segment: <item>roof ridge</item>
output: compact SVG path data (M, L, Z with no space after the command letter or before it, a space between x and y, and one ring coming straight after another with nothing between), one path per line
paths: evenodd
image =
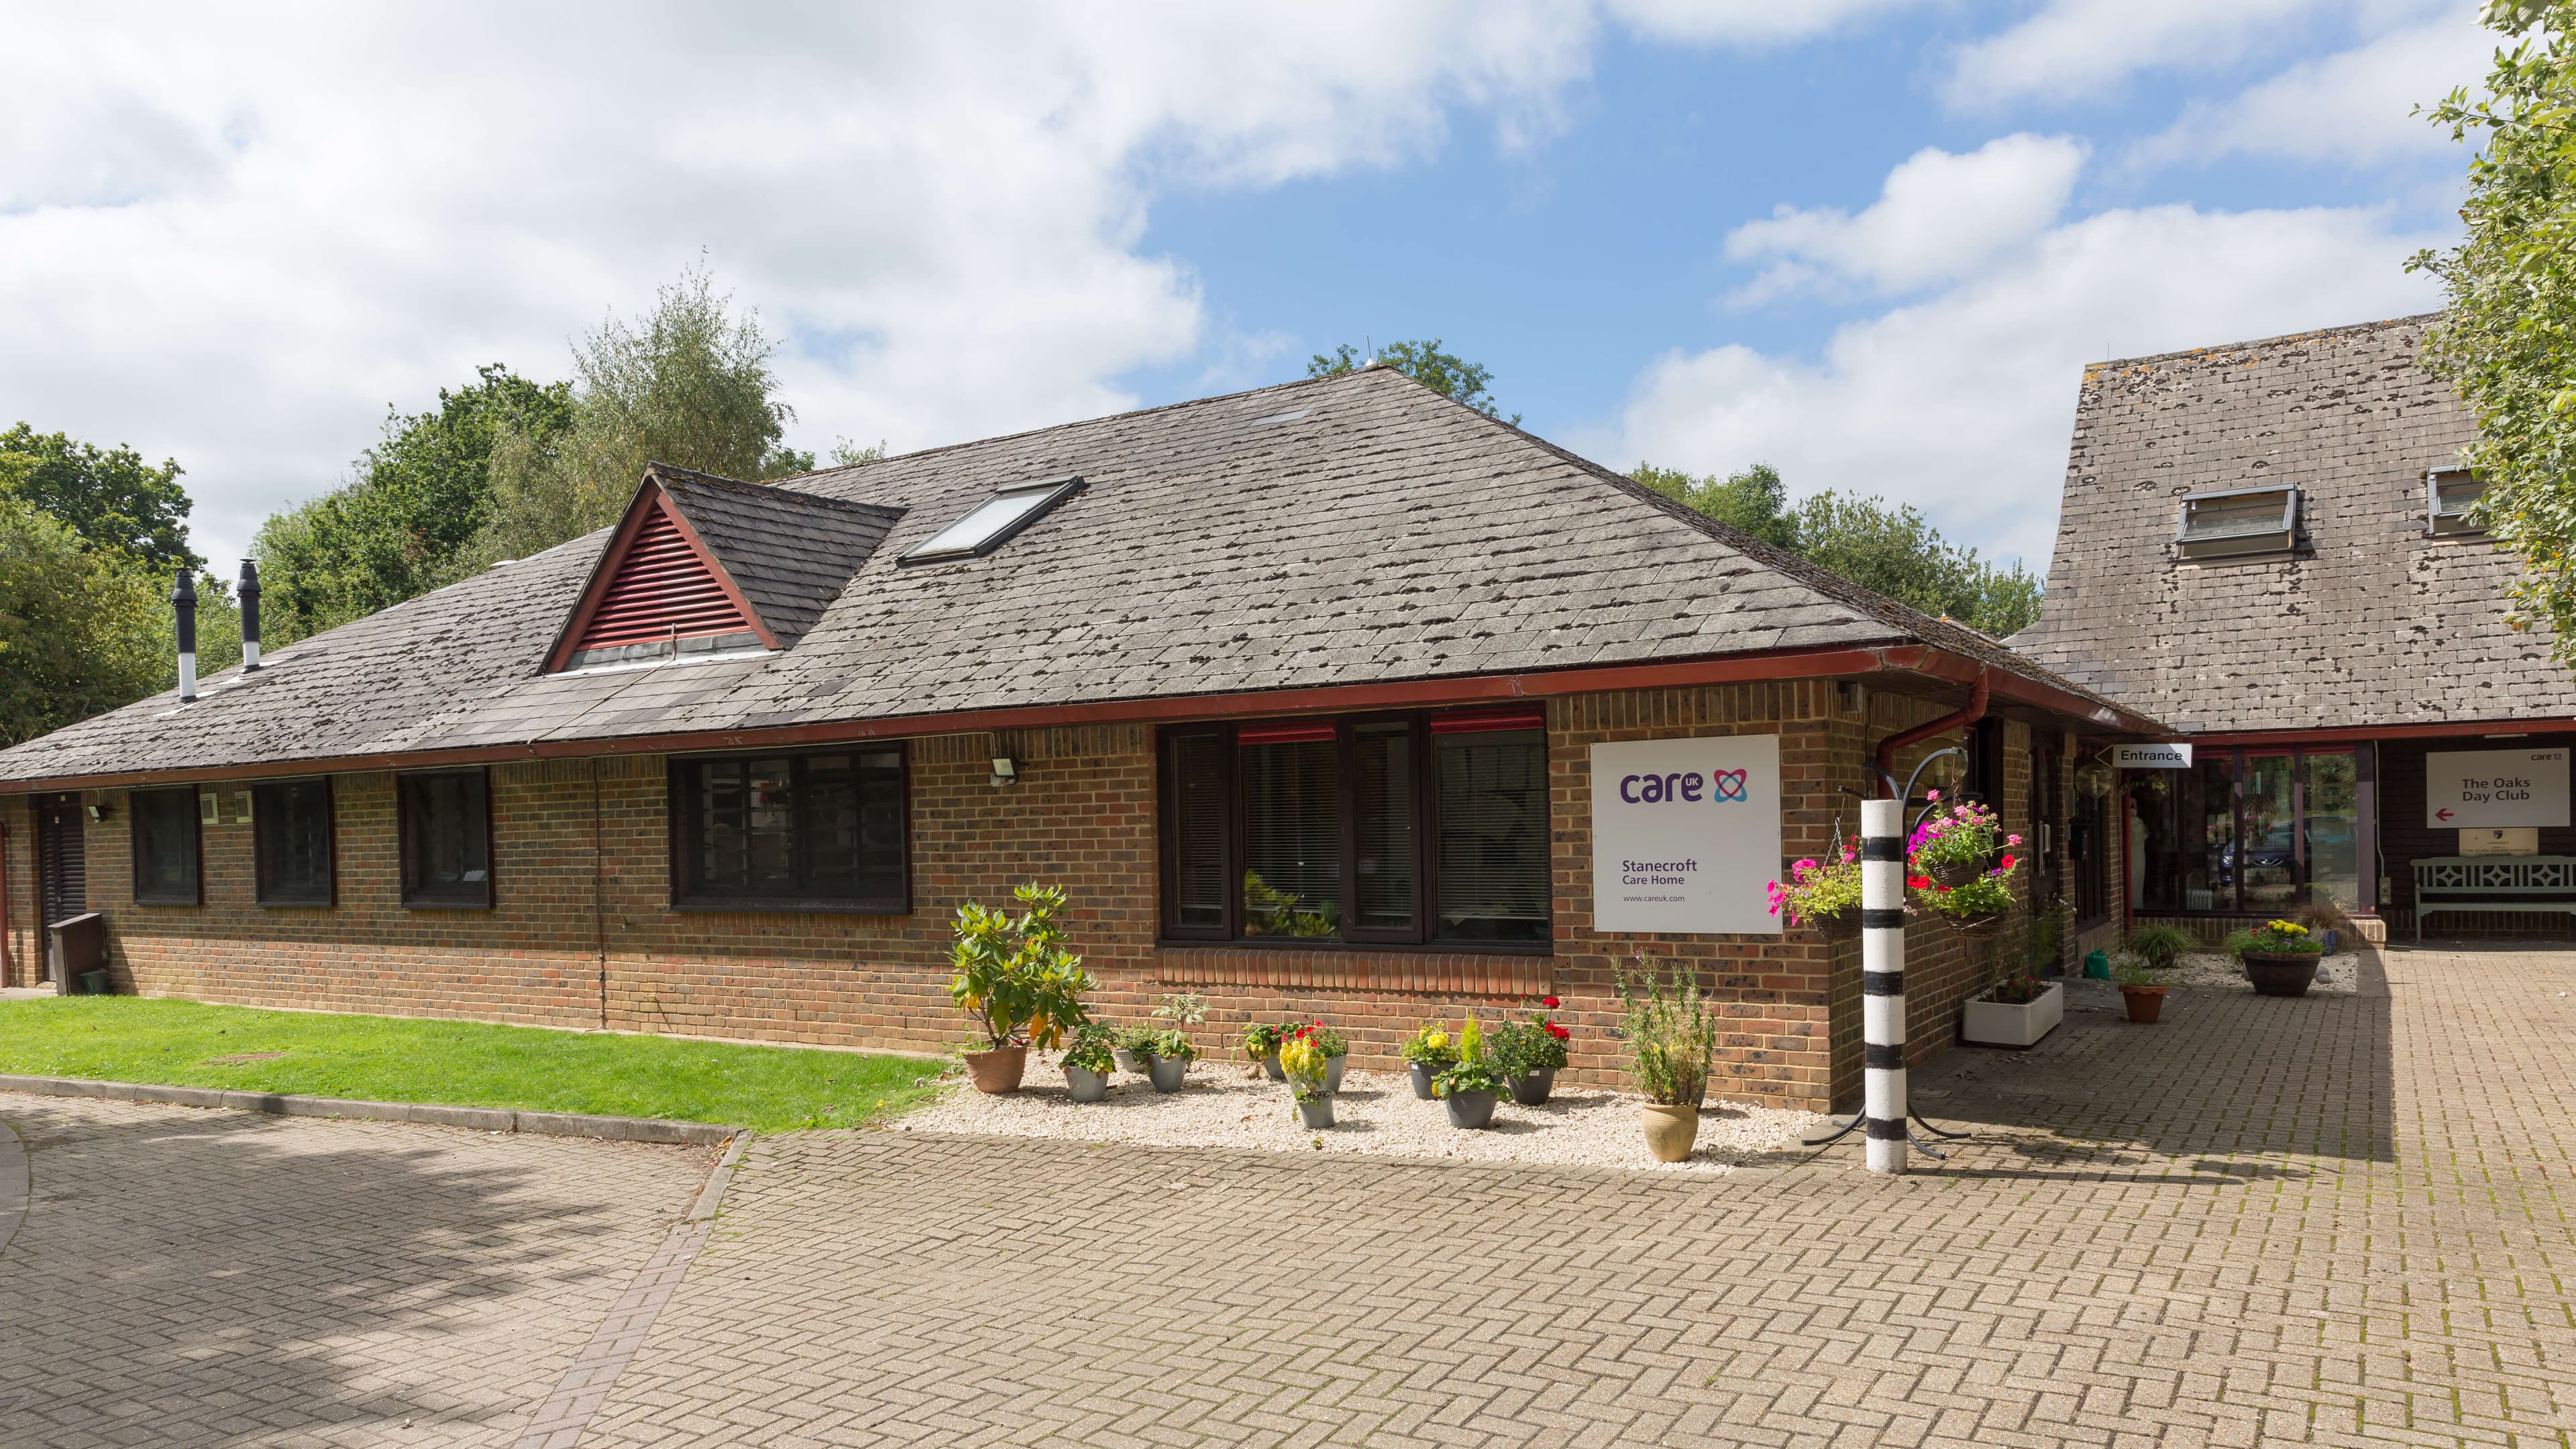
M900 506L840 498L833 495L779 487L783 479L761 480L742 480L648 459L644 471L647 476L659 476L693 486L720 485L749 497L791 497L802 503L818 503L845 510L875 513L890 512L899 514L904 511Z
M2165 352L2091 361L2081 365L2085 372L2108 367L2167 361L2191 356L2273 346L2293 342L2431 321L2442 316L2442 310L2303 330L2265 337L2178 349Z

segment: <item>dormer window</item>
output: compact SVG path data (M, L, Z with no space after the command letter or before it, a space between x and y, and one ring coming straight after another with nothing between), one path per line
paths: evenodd
M905 565L976 557L991 552L1083 487L1083 480L1077 476L1001 489L900 558Z
M2426 474L2427 533L2432 535L2475 534L2485 531L2471 516L2472 507L2484 493L2486 481L2468 469L2433 469Z
M2177 559L2207 560L2289 552L2295 545L2299 520L2299 493L2295 487L2279 486L2191 494L2184 496L2175 546Z

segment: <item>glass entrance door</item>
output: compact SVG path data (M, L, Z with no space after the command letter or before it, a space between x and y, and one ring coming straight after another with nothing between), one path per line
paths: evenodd
M2312 898L2325 900L2348 912L2361 909L2361 870L2358 769L2352 752L2311 752L2303 754L2301 788L2302 849L2307 887Z
M2308 900L2328 901L2347 911L2363 910L2368 827L2361 806L2361 769L2354 749L2241 750L2204 748L2187 770L2133 772L2128 779L2131 907L2138 910L2284 915Z
M2240 910L2277 914L2296 908L2301 899L2297 822L2296 757L2288 752L2246 755L2242 762L2238 800L2240 850L2234 873L2240 882Z

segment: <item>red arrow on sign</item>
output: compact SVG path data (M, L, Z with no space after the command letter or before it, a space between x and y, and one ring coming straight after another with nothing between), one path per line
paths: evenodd
M2452 812L2445 808L2435 811L2435 818L2438 820L2446 821L2452 818Z

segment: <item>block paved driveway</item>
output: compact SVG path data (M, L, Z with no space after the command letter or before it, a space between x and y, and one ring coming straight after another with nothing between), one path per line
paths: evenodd
M2086 1011L2033 1053L1955 1052L1915 1080L1926 1111L1978 1134L1948 1161L1899 1180L1861 1173L1852 1144L1708 1180L852 1132L760 1139L734 1179L722 1218L577 1441L586 1445L1382 1444L2570 1444L2576 1421L2576 1242L2562 1194L2576 1165L2576 952L2390 953L2353 998L2180 993L2154 1029ZM0 1257L0 1443L511 1443L676 1216L707 1166L700 1152L1 1098L0 1115L31 1132L38 1205ZM63 1352L76 1394L38 1376Z

